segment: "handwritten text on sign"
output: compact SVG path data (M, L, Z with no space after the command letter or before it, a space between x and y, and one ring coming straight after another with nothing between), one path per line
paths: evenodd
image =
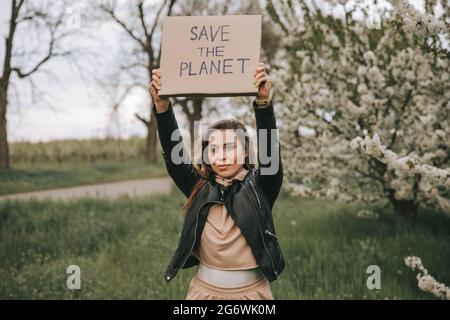
M224 57L225 46L216 44L230 41L229 40L229 31L226 30L231 26L229 25L221 25L217 27L209 26L193 26L191 29L192 36L190 38L191 41L199 41L204 40L212 43L216 45L208 47L208 46L197 47L199 56L203 58L218 57ZM217 73L229 74L233 73L233 63L238 63L240 72L245 73L245 62L250 60L249 56L241 58L219 58L215 60L211 60L207 61L203 60L197 70L193 70L192 61L180 63L180 71L179 73L180 77L187 75L188 76L195 76L197 75Z
M261 42L261 16L253 15L240 15L238 16L214 16L168 17L164 20L162 40L161 69L163 85L159 93L161 95L210 95L219 96L255 94L256 90L252 83L253 73L259 62Z

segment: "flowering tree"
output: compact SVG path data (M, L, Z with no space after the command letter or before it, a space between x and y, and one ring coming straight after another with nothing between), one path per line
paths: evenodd
M418 257L413 256L409 256L404 259L406 265L412 269L413 271L417 270L418 272L416 276L418 283L419 288L424 291L432 293L438 298L450 300L450 288L443 283L438 282L434 277L430 275L428 271L424 266L421 259Z
M438 17L429 13L434 6L428 3L427 11L421 13L405 2L398 2L375 13L378 18L378 25L369 24L367 19L374 16L368 7L343 5L336 1L327 2L329 10L342 13L341 17L324 13L312 3L299 0L296 4L291 1L268 3L268 10L274 20L286 33L286 47L279 54L273 75L279 101L282 126L280 137L284 147L283 152L287 180L286 187L294 195L332 198L347 201L359 200L369 202L387 198L400 217L414 216L420 203L434 206L443 212L450 213L449 189L450 183L450 75L449 54L443 43L449 40L448 3L440 4L443 14Z

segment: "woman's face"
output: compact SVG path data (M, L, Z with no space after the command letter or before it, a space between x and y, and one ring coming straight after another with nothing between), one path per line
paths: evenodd
M208 157L213 171L219 176L227 178L232 177L241 170L245 162L245 158L246 154L243 145L240 140L244 139L239 137L233 129L227 129L219 130L215 129L210 135L208 141Z

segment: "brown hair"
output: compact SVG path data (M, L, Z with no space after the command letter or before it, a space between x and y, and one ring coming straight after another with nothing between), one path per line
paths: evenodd
M208 158L208 153L204 151L208 148L210 134L215 130L224 130L229 129L238 130L242 130L245 135L244 137L245 141L244 146L246 157L243 166L248 170L254 169L255 165L249 162L253 151L250 147L250 142L248 132L243 123L234 118L227 118L218 121L210 125L201 139L198 143L201 142L201 154L200 152L201 161L195 161L194 168L201 177L194 186L190 194L183 207L184 212L191 204L197 193L215 174L210 164L204 157Z

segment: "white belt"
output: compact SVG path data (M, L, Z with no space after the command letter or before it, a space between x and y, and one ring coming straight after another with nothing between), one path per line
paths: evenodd
M216 269L209 267L202 263L200 263L197 272L197 277L202 280L210 284L217 286L231 288L245 285L255 281L264 276L258 266L258 268L243 270L222 270Z

